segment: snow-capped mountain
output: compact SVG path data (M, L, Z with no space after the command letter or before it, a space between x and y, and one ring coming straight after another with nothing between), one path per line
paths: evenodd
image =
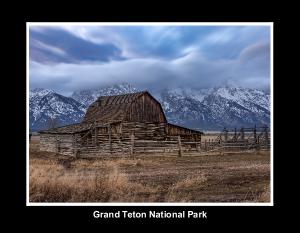
M258 90L244 88L233 86L226 86L222 87L197 90L189 88L190 89L182 89L164 90L158 97L169 121L174 123L183 125L194 128L210 130L219 130L225 127L252 127L255 125L270 125L270 96L262 91Z
M56 126L60 126L74 123L78 122L83 118L85 109L83 105L71 98L60 95L51 90L39 88L31 90L29 94L29 122L31 130L38 130L47 129L49 124L49 119L56 119Z
M224 86L206 89L179 88L173 89L166 89L154 95L160 102L169 122L192 128L203 130L220 130L226 127L252 127L255 125L270 125L270 95L260 90L244 88L226 84ZM74 92L70 97L65 97L50 90L42 89L35 89L30 92L30 125L32 129L42 129L47 128L47 122L49 118L58 118L61 126L81 121L88 106L96 100L100 96L124 94L136 92L140 90L129 84L123 83L124 84L103 87L98 89L84 90Z
M76 91L70 96L74 99L85 106L86 109L91 103L92 103L97 100L98 97L101 96L117 95L138 92L139 90L131 85L127 83L123 83L118 85L107 86L102 88L85 90Z

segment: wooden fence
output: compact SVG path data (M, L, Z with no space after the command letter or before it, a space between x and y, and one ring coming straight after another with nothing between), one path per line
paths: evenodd
M211 139L202 141L186 141L182 140L181 136L176 136L170 137L166 140L143 140L136 138L134 134L131 134L129 138L121 141L114 140L113 141L109 133L107 142L103 142L95 147L93 146L82 146L76 149L78 154L108 154L127 154L129 155L151 153L174 153L181 157L185 153L196 152L201 153L218 152L239 151L269 149L270 147L270 141L269 128L265 126L264 127L242 128L240 130L234 129L233 130L225 129L217 135L215 139Z
M214 152L218 151L223 152L235 151L256 150L270 150L270 135L269 128L266 126L258 127L254 126L253 128L242 128L239 130L235 129L231 130L225 128L214 140L212 139L201 141L194 141L192 142L182 141L180 136L177 137L177 141L174 137L172 140L161 141L141 140L134 140L134 136L132 139L131 150L131 154L138 153L147 153L156 152L161 153L174 152L178 153L178 156L182 156L186 152Z

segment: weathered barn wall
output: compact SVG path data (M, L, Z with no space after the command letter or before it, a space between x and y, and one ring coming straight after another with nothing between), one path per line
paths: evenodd
M86 154L90 153L92 154L121 153L130 153L132 146L132 138L133 136L136 143L140 140L153 140L157 141L166 139L165 127L166 123L157 123L135 122L122 122L124 123L111 124L107 127L96 128L90 131L90 133L84 132L80 133L75 136L76 148L78 148L78 154Z
M40 137L40 149L41 151L56 152L57 148L56 150L56 135L48 134L41 134Z
M45 151L59 153L67 155L72 155L74 154L74 150L73 135L67 134L41 134L40 137L40 150Z
M156 101L153 97L148 94L143 94L145 95L142 95L134 101L131 105L131 106L127 112L125 119L125 121L132 122L144 122L161 123L165 123L167 122L165 116L161 107L160 103Z
M201 135L200 133L190 129L182 127L168 123L166 127L166 131L168 136L168 138L172 138L172 137L180 135L182 139L182 140L191 141L201 141Z
M164 140L166 137L165 126L167 125L164 123L160 123L140 122L125 122L123 123L122 124L122 137L125 138L129 139L132 133L133 135L134 133L135 138L139 140Z

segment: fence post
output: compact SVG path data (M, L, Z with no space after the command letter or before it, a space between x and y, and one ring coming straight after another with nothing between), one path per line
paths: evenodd
M241 131L241 139L244 140L244 128L242 126Z
M182 156L182 152L181 141L180 135L178 135L178 157L181 157Z
M237 141L237 130L235 126L234 137L234 141Z
M60 144L59 146L60 142L60 139L59 141L58 136L55 137L56 141L56 153L59 153L60 151Z
M256 131L256 126L255 124L254 131L254 136L255 142L257 138Z
M224 128L224 141L227 142L228 138L228 132L226 128Z
M134 153L134 135L132 132L131 137L131 149L130 154L133 155Z
M255 124L253 132L255 145L257 144L257 139L256 130L256 126Z
M73 142L72 141L73 147L73 153L75 158L77 158L77 147L76 138L76 134L73 134L73 138L72 136Z
M268 132L268 128L266 125L265 130L265 137L266 149L268 149L269 141Z
M205 140L205 151L207 151L207 140Z

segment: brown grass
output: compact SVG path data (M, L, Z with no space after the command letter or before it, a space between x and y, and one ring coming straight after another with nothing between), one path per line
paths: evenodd
M270 178L270 152L255 154L240 154L200 156L195 154L178 157L171 155L138 155L133 158L120 158L77 159L69 162L67 167L64 162L69 159L61 155L39 151L38 140L30 142L30 186L29 190L31 202L270 202L270 190L269 186Z
M269 202L270 200L270 186L268 185L266 185L261 193L256 197L255 197L254 201L257 202Z
M144 193L151 194L156 192L155 188L137 183L133 183L129 181L126 175L120 172L117 165L111 165L107 167L108 171L106 174L97 173L87 174L77 170L71 171L67 171L62 166L54 165L43 165L43 167L35 168L30 169L30 201L57 202L120 202L127 201L125 202L142 201L139 196Z

